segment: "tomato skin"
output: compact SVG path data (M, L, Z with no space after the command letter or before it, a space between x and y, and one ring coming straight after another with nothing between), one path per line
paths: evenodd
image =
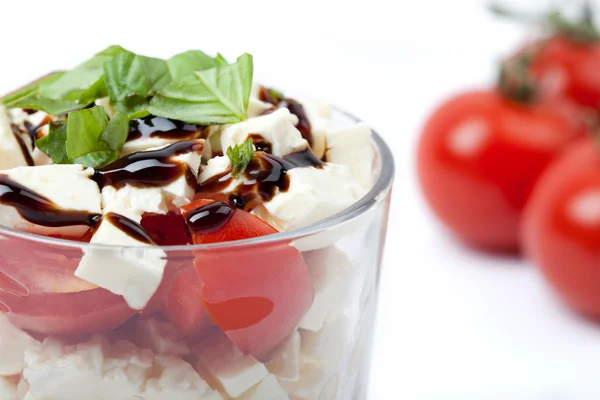
M540 180L524 213L523 240L526 253L540 269L551 284L565 302L578 311L596 317L600 317L600 147L589 138L575 145L549 167Z
M433 211L460 239L474 246L497 251L516 251L519 246L519 232L520 214L538 177L551 160L569 143L585 131L584 127L569 114L572 109L566 103L550 102L524 106L511 102L495 91L474 91L458 95L446 102L430 117L423 130L418 146L417 162L418 176L423 193Z
M195 260L196 270L203 284L202 289L203 301L213 320L244 353L250 354L259 359L265 356L292 332L313 302L314 290L308 269L299 251L285 243L270 243L247 247L203 250L197 251ZM242 210L236 210L225 225L213 232L192 235L195 243L212 243L237 240L276 233L277 231L259 218ZM191 211L214 202L214 200L201 199L182 209L184 216Z
M533 60L532 73L535 80L539 83L544 96L558 98L563 97L571 99L582 106L596 109L600 108L600 56L600 45L596 43L578 43L562 35L557 35L544 42L533 45L540 49Z

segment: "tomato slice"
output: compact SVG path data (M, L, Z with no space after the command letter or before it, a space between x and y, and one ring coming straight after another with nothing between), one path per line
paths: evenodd
M123 298L89 283L74 276L74 272L83 254L80 249L35 242L14 237L0 240L0 312L5 313L14 325L37 333L69 335L110 331L134 315L135 311L129 308Z
M214 321L242 351L259 359L265 356L293 331L313 301L314 290L307 267L299 251L285 243L276 242L248 247L202 250L195 253L195 267L202 283L201 294L204 304ZM190 226L198 227L192 217L220 213L227 217L209 219L203 229L190 229L194 243L200 244L232 241L277 233L275 229L257 217L241 210L229 208L227 204L208 199L200 199L182 208L182 213Z

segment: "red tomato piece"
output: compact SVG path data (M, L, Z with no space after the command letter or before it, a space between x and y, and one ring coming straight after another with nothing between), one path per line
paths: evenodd
M520 105L506 99L496 91L475 91L462 94L447 101L430 117L423 130L418 149L418 176L425 198L438 217L460 238L469 244L493 250L510 251L518 250L520 215L536 181L546 167L574 138L582 136L586 128L572 117L572 109L562 102L542 102L529 105Z
M526 252L540 269L564 301L576 310L600 318L600 148L591 138L573 146L560 158L549 167L538 183L524 214L523 239Z
M181 215L170 211L167 215L153 214L144 214L140 224L150 236L157 245L162 246L170 246L185 245L193 243L186 231L185 221Z
M205 305L215 322L243 352L248 353L260 359L287 337L296 326L313 301L314 291L309 272L299 251L292 247L287 243L275 242L255 246L197 251L195 260L196 270L203 284L201 294ZM276 230L252 214L233 208L231 213L225 221L201 232L191 229L194 242L200 244L232 241L277 233ZM204 210L209 206L220 206L212 200L199 200L181 209L182 213L189 221L191 216ZM227 204L219 203L225 210Z
M81 250L29 241L18 238L12 238L0 241L0 311L6 314L13 324L21 328L44 334L53 334L74 335L87 333L106 332L118 326L134 315L135 311L129 308L123 298L103 289L94 286L74 276L74 272L82 256Z
M539 82L539 86L546 97L564 97L576 101L579 105L596 109L600 108L600 59L600 46L597 41L587 42L577 42L563 35L557 35L542 43L535 44L532 72L534 79Z

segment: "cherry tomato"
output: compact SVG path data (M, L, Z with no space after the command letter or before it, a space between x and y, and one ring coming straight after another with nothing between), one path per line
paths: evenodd
M531 50L534 55L532 66L532 74L535 80L539 82L540 88L545 96L569 98L582 106L589 107L596 109L600 108L600 55L600 45L596 42L577 42L563 35L556 35L548 40L538 44Z
M144 214L140 224L158 246L169 246L186 245L192 243L191 239L186 232L186 226L183 217L179 214L170 211L167 215L155 214Z
M526 252L540 269L562 298L572 307L584 313L599 317L600 313L600 148L594 141L587 139L571 148L548 168L537 185L524 214L523 239Z
M522 210L537 179L548 164L569 143L585 131L583 124L573 119L570 106L559 102L542 102L529 105L521 105L505 99L498 91L475 91L462 94L447 101L430 117L423 130L418 147L418 176L424 195L434 212L457 236L469 244L494 250L511 251L518 249L519 223Z
M73 335L86 333L105 332L115 328L135 314L134 310L130 309L123 298L89 283L74 276L74 272L83 254L79 249L55 246L13 237L0 241L0 312L5 313L13 324L21 328L44 334L56 334Z
M213 249L196 252L196 270L203 284L201 292L203 301L213 320L243 352L248 353L260 359L267 354L292 332L312 303L314 292L309 272L299 251L285 243L276 242L257 246L222 249ZM210 243L232 241L277 233L275 229L255 216L241 210L233 209L229 219L224 224L208 231L192 233L194 243ZM182 214L186 216L202 207L213 204L214 200L200 199L182 209Z

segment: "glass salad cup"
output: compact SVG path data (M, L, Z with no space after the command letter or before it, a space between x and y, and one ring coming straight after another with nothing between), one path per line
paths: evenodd
M232 242L203 245L160 247L126 247L97 245L46 237L0 227L0 311L14 325L23 329L33 337L32 342L53 340L71 344L94 341L100 333L106 344L126 339L157 354L162 352L182 358L214 389L227 394L217 398L260 399L250 395L267 373L274 376L292 400L361 400L366 398L379 273L385 239L395 163L389 149L375 132L372 143L375 154L373 168L375 184L365 197L343 212L307 227L274 235ZM74 272L85 253L111 260L117 265L161 258L167 261L161 285L144 311L133 312L120 297L77 278ZM29 391L33 399L102 398L120 399L119 393L102 395L103 388L87 386L63 367L59 385L47 385L53 377L42 377L30 360L15 368L0 371L0 375L10 375L13 382L19 381L20 370L25 367L19 392ZM169 308L177 331L162 328L181 347L156 342L149 331L158 329L151 323L141 323L146 318L161 318ZM249 371L242 378L233 376L244 367L225 364L239 362L247 367L251 364L245 357L260 365L252 381ZM356 118L336 110L333 121L341 126L357 122ZM14 340L6 329L0 329L0 351ZM225 342L237 344L234 357L221 347ZM69 390L70 395L60 395L61 385L82 387ZM169 400L188 399L173 392ZM184 313L176 312L180 304L188 305ZM134 283L127 290L139 290ZM210 357L224 357L219 363ZM102 386L109 390L111 382Z

